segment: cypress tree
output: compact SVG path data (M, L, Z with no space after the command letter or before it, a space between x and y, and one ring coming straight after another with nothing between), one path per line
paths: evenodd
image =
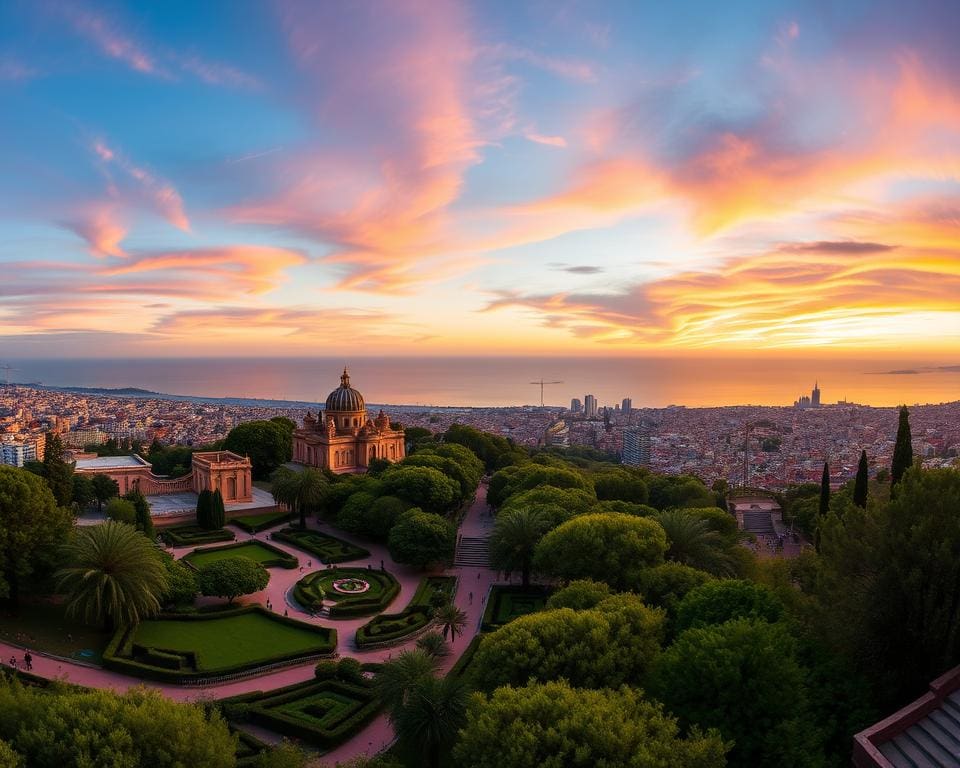
M913 462L912 439L909 421L909 414L906 405L900 407L899 421L891 469L891 498L894 494L894 488L900 481L907 470L911 467Z
M197 503L196 516L198 525L205 530L211 530L213 494L207 489L203 489L199 494Z
M826 461L824 464L821 482L821 487L819 505L819 516L824 516L829 513L830 491L830 475L829 466Z
M225 523L225 508L223 498L220 490L218 487L213 494L211 505L210 526L211 529L219 529L223 527Z
M63 445L59 436L55 433L47 433L45 437L43 468L43 476L51 490L59 506L69 507L73 497L73 465L64 462L64 454Z
M853 500L856 505L864 509L866 509L868 492L868 464L866 452L863 449L859 462L855 483L853 495Z
M149 504L143 494L136 487L123 496L125 499L133 503L136 513L136 527L144 533L150 539L154 539L154 529Z

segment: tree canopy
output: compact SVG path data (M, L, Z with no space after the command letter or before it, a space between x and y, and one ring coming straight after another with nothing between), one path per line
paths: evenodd
M255 479L266 479L282 464L290 460L292 453L292 431L283 423L271 420L255 420L238 424L228 434L224 442L224 449L250 458L252 465L252 474Z
M237 556L215 560L200 568L197 581L200 592L207 596L226 597L231 604L236 597L257 592L265 588L269 581L269 573L261 564L247 557Z
M418 508L412 508L402 514L389 534L388 545L391 557L398 562L422 568L433 564L451 562L453 558L456 541L456 527L441 516L425 512Z
M457 482L436 468L423 466L398 466L383 473L382 480L386 493L403 499L426 512L442 513L450 509L460 497L460 488Z
M689 591L678 606L676 624L678 632L690 628L721 624L733 619L745 618L769 622L778 622L784 616L784 604L768 587L744 580L724 579L705 583Z

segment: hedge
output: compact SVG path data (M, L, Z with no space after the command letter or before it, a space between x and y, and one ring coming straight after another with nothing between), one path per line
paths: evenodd
M292 516L291 512L281 511L254 515L240 516L228 519L227 524L235 525L246 532L252 534L261 532L282 523L290 520Z
M425 627L432 621L435 611L432 602L433 595L437 593L445 593L451 598L456 592L456 577L427 577L422 580L408 606L401 612L394 614L381 614L357 630L355 638L358 649L368 645L392 641L407 637Z
M298 603L308 609L316 605L316 594L312 587L314 583L330 577L341 578L360 578L377 584L379 591L373 595L369 592L356 595L338 595L337 600L333 602L328 593L330 618L344 618L367 615L383 610L399 594L400 586L396 579L388 572L378 570L354 568L338 568L316 571L305 576L295 585L293 594Z
M228 541L232 541L236 538L234 533L226 529L206 530L196 525L181 525L160 529L159 533L166 543L176 547Z
M344 540L321 532L290 527L271 534L271 539L286 542L312 554L325 564L335 564L369 557L370 551Z
M191 621L214 620L226 616L254 612L262 613L274 621L313 631L317 634L324 636L313 653L289 653L270 656L248 663L218 669L214 672L196 670L202 658L196 651L183 652L152 648L133 643L136 626L127 625L118 629L103 653L103 667L138 677L166 682L181 683L220 677L256 669L277 663L334 654L337 644L337 629L320 627L302 622L270 612L260 605L245 605L230 611L218 612L214 614L160 614L157 618L172 621ZM167 667L164 656L175 656L181 661L192 665L193 669ZM160 664L141 661L134 658L138 653L147 658L164 659Z
M448 677L457 678L462 677L479 647L483 634L478 632L471 640L461 655L447 674Z
M379 710L381 705L371 684L356 684L330 679L305 681L268 692L256 691L221 700L220 703L226 716L233 719L246 719L290 737L302 738L325 748L335 747L361 729ZM277 708L327 691L355 701L360 708L331 727L325 727L290 712L283 711Z
M196 548L182 558L183 562L195 568L189 559L193 555L211 551L224 552L248 546L253 543L275 553L277 557L259 562L265 567L281 567L289 569L298 567L299 560L294 556L279 549L265 542L258 540L254 542L247 540L219 547L206 547Z
M486 632L494 631L518 616L542 610L553 589L549 587L532 585L527 587L519 585L495 585L490 588L489 599L482 618L481 631ZM540 607L505 619L501 616L501 610L505 602L512 602L515 598L528 599L534 603L540 603Z

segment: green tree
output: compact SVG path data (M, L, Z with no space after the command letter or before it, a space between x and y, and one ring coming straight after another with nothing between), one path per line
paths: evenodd
M421 649L403 651L396 658L382 665L375 675L374 684L380 699L388 711L397 709L405 703L408 692L421 680L434 675L438 668L439 660Z
M98 512L102 512L102 504L119 495L119 487L116 481L111 478L107 475L100 473L92 475L91 481L94 497L97 502L98 508Z
M618 589L628 589L637 584L643 569L661 563L667 547L666 533L659 524L649 519L614 513L584 515L570 520L545 535L537 546L534 561L534 568L539 572L567 579L591 578L598 581L603 581Z
M23 765L32 768L61 768L69 766L124 768L140 766L155 768L232 768L235 764L236 739L215 709L172 701L156 690L139 687L119 696L112 691L59 687L45 689L21 686L16 683L0 683L0 736L21 756Z
M257 755L252 764L252 768L306 768L310 759L310 754L299 746L285 740L279 744L263 750Z
M106 515L108 519L130 525L135 527L137 520L136 509L133 503L127 500L118 497L110 500L106 507Z
M456 533L454 525L440 516L424 512L416 507L403 513L389 534L388 545L391 556L395 561L422 568L434 564L451 562L454 554Z
M137 528L142 531L147 538L154 539L154 528L149 505L144 495L136 487L125 494L123 498L133 504L135 511L135 523Z
M94 492L91 478L88 474L75 473L72 478L73 486L73 502L80 511L85 510L91 503L94 499Z
M198 591L196 572L181 562L165 554L163 562L166 573L167 587L161 598L162 605L170 605L179 606L192 604Z
M364 491L358 491L350 496L343 505L337 515L336 523L339 528L349 533L362 534L366 533L366 516L376 500L374 494Z
M398 519L410 506L409 502L391 495L377 497L364 511L361 517L364 534L376 539L385 540Z
M447 641L441 633L434 631L430 631L419 637L416 642L416 648L420 649L436 658L443 658L450 654L450 650L447 645Z
M685 508L685 512L705 522L710 529L715 531L730 545L737 544L740 536L735 516L722 508L716 507L706 507L702 508Z
M827 515L830 509L830 472L828 463L825 462L823 468L820 487L819 508L818 512L820 517Z
M905 472L912 466L913 460L912 435L909 420L909 412L905 405L900 407L898 426L890 473L891 483L891 496L893 496L895 487L901 480Z
M212 517L213 493L208 489L202 489L198 495L196 510L196 521L198 526L205 530L213 530Z
M210 529L215 530L223 528L225 521L225 507L223 497L219 487L213 493L210 510Z
M657 513L653 518L665 531L668 543L666 554L667 559L705 571L714 575L725 576L732 575L734 568L729 553L730 545L716 530L712 530L705 520L683 509L673 509Z
M450 676L438 678L431 675L420 680L409 690L402 705L388 712L401 750L407 754L415 756L417 765L429 768L439 768L444 757L449 754L460 731L466 724L466 709L468 694L465 684L461 679Z
M506 439L500 436L487 433L468 426L453 423L443 435L443 442L448 443L460 444L468 448L484 462L487 471L492 471L496 469L501 458L515 450L514 446ZM406 433L409 439L417 439L412 429L408 429Z
M291 460L292 450L292 434L285 425L274 421L256 420L240 424L233 428L224 440L224 449L251 458L253 478L266 480L279 466Z
M591 609L576 611L569 608L553 609L520 617L483 638L471 664L474 682L478 688L489 691L503 685L521 685L531 679L543 682L562 678L579 687L596 688L640 683L660 649L664 618L662 611L645 606L638 595L625 594L606 598Z
M271 491L275 501L284 504L298 517L301 529L306 529L306 514L318 511L323 503L325 495L329 492L329 484L323 473L315 469L308 468L298 472L285 467L279 467L271 477Z
M591 609L607 598L611 596L611 590L607 584L587 579L573 580L565 587L553 593L547 601L547 609L570 608L577 611Z
M489 482L487 499L492 506L499 507L514 494L541 486L552 486L556 488L569 488L587 491L592 497L596 496L592 482L582 473L568 466L552 466L531 463L520 466L507 468L496 473Z
M57 549L67 539L73 523L70 511L58 506L50 488L41 477L22 469L0 465L0 598L6 598L12 605L17 606L22 585L29 583L33 577L50 566Z
M475 693L469 704L466 722L454 751L455 765L465 768L646 768L654 766L677 768L722 768L727 747L716 734L693 731L685 739L680 737L677 721L664 713L661 705L645 700L639 691L625 687L618 690L578 690L564 681L543 684L531 683L521 688L503 687L488 696Z
M236 597L261 591L266 587L269 581L269 573L261 564L247 557L238 556L225 558L211 562L200 569L197 579L199 590L205 596L226 597L231 604Z
M156 613L160 607L160 601L168 587L165 568L159 550L130 524L109 521L103 524L78 528L65 550L66 566L57 572L58 589L67 595L67 615L81 616L88 623L100 623L107 629L120 625L133 624Z
M705 486L699 478L689 475L655 475L651 474L646 480L649 492L649 505L661 510L676 507L694 507L699 508L713 506L716 502L716 498L713 492Z
M853 501L858 506L865 509L867 504L868 491L869 471L866 450L862 450L860 458L855 483L853 495Z
M382 479L386 493L399 497L427 512L442 513L450 509L459 498L460 486L456 481L435 468L422 466L408 466L396 465L383 474Z
M460 609L452 602L449 602L444 605L436 609L434 616L440 626L443 639L446 640L449 633L451 646L456 637L462 634L467 624L468 620L466 613Z
M551 527L555 527L571 518L592 511L597 503L595 494L582 489L565 489L544 485L530 490L517 493L509 497L499 508L500 514L513 510L539 508L548 513L551 519Z
M664 608L671 616L675 615L676 610L683 598L693 589L711 581L713 577L704 571L674 562L668 562L645 570L641 576L639 588L648 604Z
M61 439L56 433L46 433L45 440L43 467L43 476L53 493L58 505L64 507L70 507L73 495L73 484L72 477L74 472L72 464L67 464L64 460L64 451Z
M647 504L649 497L649 491L646 484L641 477L629 471L621 469L610 469L597 474L592 478L598 500L618 500L640 504Z
M676 624L678 632L686 629L721 624L734 619L746 618L774 623L784 616L784 606L781 600L768 588L760 584L742 580L725 579L706 583L689 591L678 606Z
M523 587L529 586L532 563L536 547L545 533L551 526L551 521L546 512L538 507L523 509L512 509L499 512L490 540L490 563L494 568L508 572L520 569Z
M687 630L658 658L648 684L648 691L679 718L681 727L717 728L724 739L735 743L727 763L733 767L752 768L759 765L794 766L813 766L821 763L820 733L810 721L807 711L808 702L803 671L795 656L795 643L782 625L744 619L739 619L718 625Z

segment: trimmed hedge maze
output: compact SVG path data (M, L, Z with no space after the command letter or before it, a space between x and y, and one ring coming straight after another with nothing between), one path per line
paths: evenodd
M387 607L400 591L399 583L392 575L385 571L357 568L331 568L309 573L295 585L293 595L296 601L307 610L319 610L321 599L329 605L329 618L344 618L367 615L381 611ZM370 585L369 590L356 594L347 594L336 591L332 584L339 579L361 579Z
M192 524L166 527L158 531L166 543L175 547L206 544L227 541L233 541L235 537L234 533L225 529L206 530L197 525Z
M229 719L239 721L246 720L293 738L303 739L325 749L333 748L353 735L375 716L381 705L368 681L350 682L334 679L307 681L268 692L256 691L220 701L225 714Z
M227 524L235 525L248 533L253 534L263 531L287 521L291 518L291 513L283 510L278 510L271 512L251 515L232 517L227 520Z
M482 618L481 631L486 632L493 631L518 617L543 610L553 589L547 587L531 586L494 585L491 589L488 602Z
M307 530L291 527L271 533L271 539L291 544L313 555L326 564L334 564L369 557L370 551L333 536L313 530Z
M331 655L336 649L337 630L307 624L272 613L260 606L243 606L232 610L205 614L164 615L117 631L103 655L103 666L132 675L172 682L181 682L236 673L280 662Z
M245 541L230 545L219 547L198 548L183 557L184 562L198 569L214 561L226 558L243 556L251 559L266 567L296 568L298 564L297 558L271 545L258 541Z
M456 591L456 578L448 576L428 577L422 580L409 605L401 612L394 614L381 614L356 631L356 643L358 648L383 643L390 643L404 639L427 626L432 620L437 607L453 599Z

